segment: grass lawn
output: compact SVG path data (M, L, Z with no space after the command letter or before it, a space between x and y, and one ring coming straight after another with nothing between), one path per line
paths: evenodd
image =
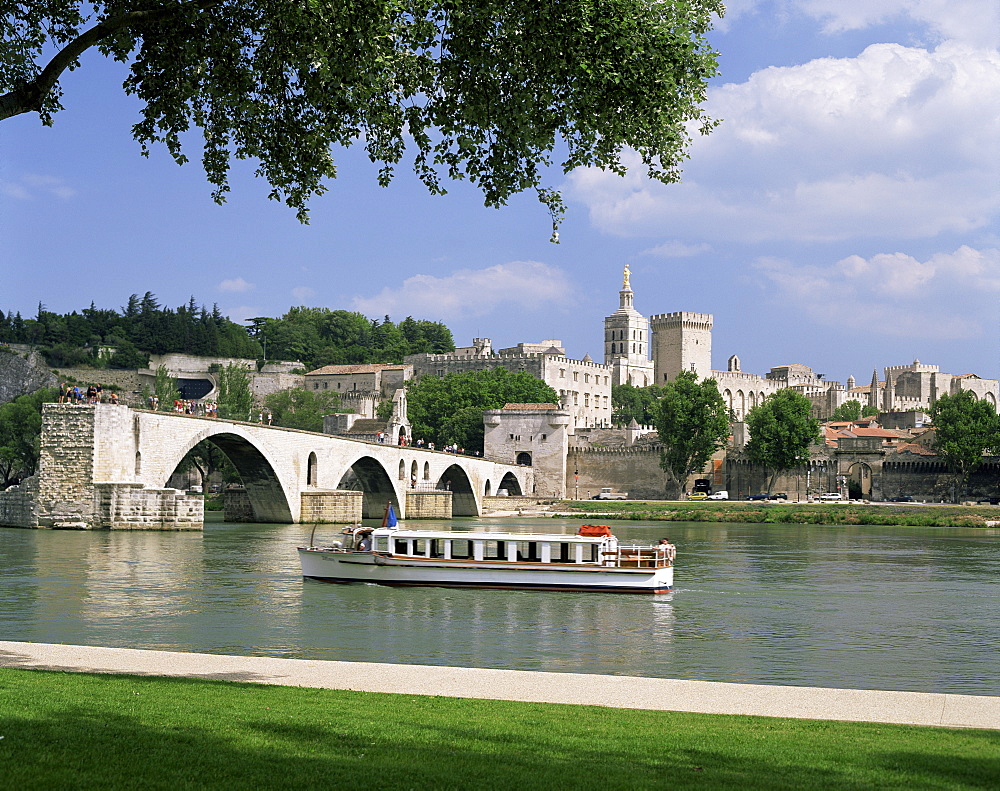
M334 691L196 680L0 669L0 788L7 789L452 789L499 790L576 789L741 789L996 789L1000 780L1000 732L675 713Z

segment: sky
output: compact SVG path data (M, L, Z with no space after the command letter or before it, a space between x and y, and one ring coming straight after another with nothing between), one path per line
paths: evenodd
M534 196L518 196L500 210L488 208L469 184L450 184L448 196L432 196L404 169L387 189L376 185L376 170L358 148L333 153L341 174L311 206L311 224L302 226L288 207L267 199L268 188L249 164L235 168L228 203L216 206L197 160L179 168L162 148L143 159L129 131L138 118L136 102L122 93L123 67L91 53L63 81L65 109L49 129L27 114L0 123L0 309L34 316L39 303L58 313L96 306L120 309L133 293L153 292L163 305L215 304L234 320L281 315L295 305L359 311L371 317L428 319L449 325L459 346L487 336L496 348L557 338L571 357L603 360L603 319L618 308L623 266L629 265L636 309L644 315L685 311L714 314L713 368L724 369L731 354L739 355L744 371L763 374L774 366L803 362L831 380L869 382L873 369L920 360L952 373L1000 378L1000 2L983 0L730 0L710 39L720 54L721 75L711 83L706 112L723 122L711 135L694 140L680 185L652 183L638 167L623 177L595 170L550 173L569 204L558 245L550 243L550 219Z

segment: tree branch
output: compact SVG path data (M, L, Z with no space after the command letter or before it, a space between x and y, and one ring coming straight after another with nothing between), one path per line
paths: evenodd
M223 0L193 0L186 4L165 6L125 12L109 17L83 33L60 50L34 79L0 96L0 121L18 115L30 112L41 112L45 99L53 89L64 71L68 68L88 49L124 29L158 21L191 9L204 10L218 4Z

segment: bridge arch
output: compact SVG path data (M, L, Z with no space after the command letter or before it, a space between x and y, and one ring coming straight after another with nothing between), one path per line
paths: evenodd
M342 476L337 488L363 492L362 507L362 517L371 519L382 518L387 502L392 502L396 513L400 514L404 512L400 506L400 497L389 473L380 461L368 455L360 457L352 463ZM400 474L405 476L405 462L400 460Z
M509 496L522 496L523 494L520 482L516 476L511 472L507 472L503 477L497 489L502 489L506 490Z
M184 456L201 441L208 441L220 449L235 467L241 478L249 499L254 521L284 523L295 521L299 508L293 510L284 484L265 454L250 438L231 430L234 426L225 424L217 431L199 431L189 442L182 446L182 450L173 462L166 465L166 476L153 485L163 487Z
M480 512L475 491L468 475L461 465L456 463L449 466L445 469L438 481L438 488L447 489L452 492L452 516L478 516Z

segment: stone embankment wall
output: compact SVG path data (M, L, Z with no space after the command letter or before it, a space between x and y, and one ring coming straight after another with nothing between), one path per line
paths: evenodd
M452 519L453 492L436 490L434 491L408 491L406 495L406 511L407 519Z
M363 501L363 492L346 490L329 490L325 491L301 491L301 509L299 521L305 523L357 523L362 519ZM229 521L228 509L226 520Z
M666 477L659 465L659 445L649 445L631 448L574 448L569 450L567 461L566 489L567 497L584 499L595 495L604 487L628 493L628 499L663 499L666 495ZM578 473L579 479L578 483L573 477Z
M10 402L22 395L31 393L43 387L52 387L58 384L57 377L45 367L44 361L35 351L17 351L9 347L0 347L0 404Z

